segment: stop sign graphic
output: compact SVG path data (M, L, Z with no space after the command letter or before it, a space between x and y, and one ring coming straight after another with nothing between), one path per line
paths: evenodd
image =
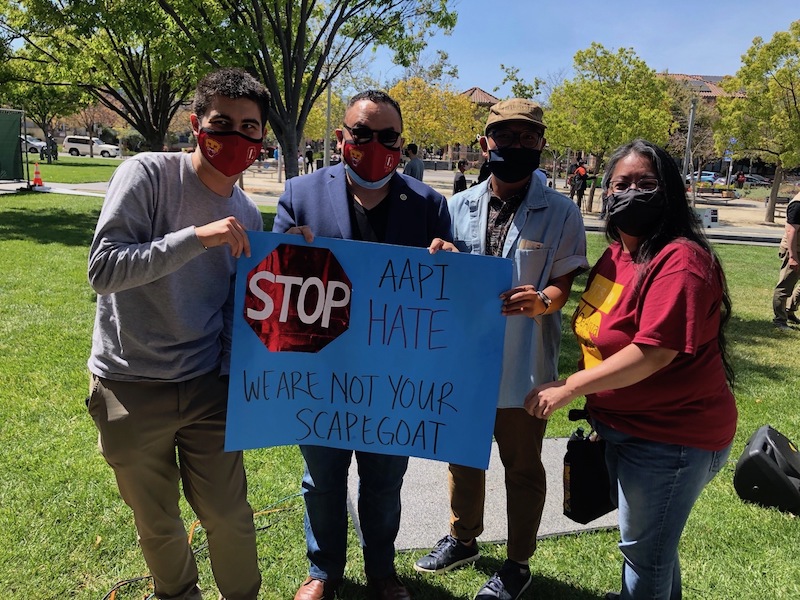
M246 321L270 351L318 352L348 329L350 316L351 283L339 262L329 249L285 244L280 244L253 269L247 274L247 289L244 301L244 316Z

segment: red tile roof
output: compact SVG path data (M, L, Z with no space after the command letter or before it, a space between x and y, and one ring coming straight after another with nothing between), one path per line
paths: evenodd
M481 106L490 106L500 101L501 100L478 87L472 87L461 94L468 97L472 102Z

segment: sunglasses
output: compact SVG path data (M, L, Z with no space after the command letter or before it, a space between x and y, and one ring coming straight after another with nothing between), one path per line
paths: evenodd
M401 134L390 128L377 131L365 126L350 127L343 123L343 126L351 135L355 144L365 144L371 142L376 134L379 142L383 145L391 148L395 146Z

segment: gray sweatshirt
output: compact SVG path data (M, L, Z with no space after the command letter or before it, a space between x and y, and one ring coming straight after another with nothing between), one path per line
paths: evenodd
M229 368L235 262L227 245L205 250L195 233L195 228L230 216L236 217L247 230L263 231L263 220L256 205L236 186L229 198L218 196L201 182L193 168L190 153L144 153L124 161L112 176L94 235L88 262L89 282L98 295L89 371L104 378L129 381L184 381L220 368L225 375Z

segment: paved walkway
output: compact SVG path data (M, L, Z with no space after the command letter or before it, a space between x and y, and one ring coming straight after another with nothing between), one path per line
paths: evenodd
M696 208L701 211L717 211L715 216L711 212L706 216L714 222L706 230L708 237L717 242L765 245L778 245L783 234L784 224L783 218L777 218L774 224L764 222L765 210L763 202L744 198L734 199L724 202L719 198L707 198L699 195L696 200ZM242 183L243 188L259 205L275 206L285 187L285 181L279 181L274 161L266 161L261 167L254 165L245 173ZM48 191L60 193L76 193L84 195L103 196L108 182L77 184L62 184L45 182ZM448 198L452 194L453 173L449 171L435 171L427 169L423 180ZM595 193L594 212L583 215L587 231L602 231L603 225L599 217L599 193ZM9 193L25 186L25 182L0 182L0 193ZM557 190L566 193L563 180L557 180ZM474 180L474 175L467 180Z

